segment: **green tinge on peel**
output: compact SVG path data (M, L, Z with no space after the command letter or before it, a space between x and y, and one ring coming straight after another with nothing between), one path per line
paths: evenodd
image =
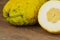
M14 0L16 1L12 0L9 0L5 5L3 9L3 15L6 20L10 23L14 25L33 25L37 23L37 21L38 11L42 4L46 2L48 0Z

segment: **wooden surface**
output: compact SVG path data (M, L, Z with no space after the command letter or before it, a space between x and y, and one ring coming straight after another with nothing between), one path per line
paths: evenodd
M31 26L24 26L16 27L11 25L5 21L2 15L2 11L4 4L8 1L6 0L0 0L0 40L60 40L60 35L54 35L49 33L42 29L39 25Z

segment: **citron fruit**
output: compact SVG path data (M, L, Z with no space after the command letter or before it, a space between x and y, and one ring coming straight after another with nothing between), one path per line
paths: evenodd
M60 34L60 1L49 1L45 3L40 9L38 15L38 21L42 28L49 32L49 33Z
M51 1L60 1L60 0L48 0Z
M47 1L48 0L9 0L5 5L3 9L3 17L10 23L14 25L33 25L37 23L37 19L38 11L41 5Z

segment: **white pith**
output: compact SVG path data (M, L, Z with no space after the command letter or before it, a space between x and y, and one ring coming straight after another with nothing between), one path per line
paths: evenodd
M40 8L38 16L38 20L40 25L47 30L51 32L55 32L60 31L60 21L58 21L58 22L54 24L50 22L49 23L47 17L46 13L52 8L56 8L60 9L60 1L49 1L46 3Z

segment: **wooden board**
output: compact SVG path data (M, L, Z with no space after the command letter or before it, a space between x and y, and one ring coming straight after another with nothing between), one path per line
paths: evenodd
M60 40L60 35L54 35L49 33L42 29L39 25L31 26L22 26L18 27L10 25L10 24L5 21L2 15L3 14L2 11L4 4L8 1L6 0L0 0L0 40Z

